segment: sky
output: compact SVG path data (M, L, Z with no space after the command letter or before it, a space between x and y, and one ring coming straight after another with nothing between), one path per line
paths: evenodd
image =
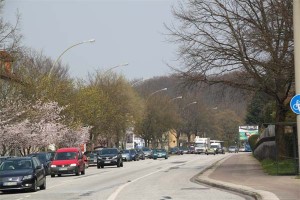
M166 64L176 65L176 45L167 41L166 30L164 23L169 25L176 22L171 12L172 6L176 4L178 0L6 0L3 11L5 20L13 24L16 22L16 14L18 11L21 15L20 30L23 36L23 44L38 51L42 51L44 55L51 57L54 61L69 47L80 42L95 39L95 43L86 43L75 46L64 53L61 57L60 61L69 66L69 72L72 78L86 78L89 73L93 73L97 70L106 70L128 62L128 66L117 67L113 69L114 72L124 75L128 80L139 79L146 79L158 76L170 75L172 71Z

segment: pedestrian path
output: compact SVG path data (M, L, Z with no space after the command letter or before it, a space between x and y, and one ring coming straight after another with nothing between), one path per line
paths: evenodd
M263 172L262 168L260 164L252 155L252 153L239 153L235 154L232 154L227 157L213 166L202 174L198 176L197 180L199 182L230 190L255 197L256 199L271 200L300 200L300 179L297 179L296 176L271 176Z

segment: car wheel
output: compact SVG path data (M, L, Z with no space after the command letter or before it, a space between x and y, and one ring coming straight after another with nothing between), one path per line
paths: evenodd
M165 157L165 159L168 159L168 157Z
M61 177L63 175L59 174L58 173L58 177Z
M30 190L32 191L30 192L36 192L37 190L37 182L35 179L34 181Z
M40 187L40 190L45 190L46 188L46 177L43 183Z
M75 174L77 176L79 176L79 169L77 167Z
M104 165L101 165L101 168L104 168Z
M51 174L52 179L54 176L55 178L55 174Z
M100 165L97 165L98 170L100 167Z

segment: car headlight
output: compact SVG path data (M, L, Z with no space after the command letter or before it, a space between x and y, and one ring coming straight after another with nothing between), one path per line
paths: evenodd
M57 167L56 165L51 165L52 168Z
M74 163L69 165L72 167L75 166L78 166Z
M34 176L30 175L27 175L23 177L23 180L27 180L32 178Z
M113 159L117 159L117 156L114 156Z

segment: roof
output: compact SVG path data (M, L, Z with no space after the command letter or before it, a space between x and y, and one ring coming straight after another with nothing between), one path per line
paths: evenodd
M56 151L57 152L77 152L81 150L79 148L71 147L69 148L61 148Z

